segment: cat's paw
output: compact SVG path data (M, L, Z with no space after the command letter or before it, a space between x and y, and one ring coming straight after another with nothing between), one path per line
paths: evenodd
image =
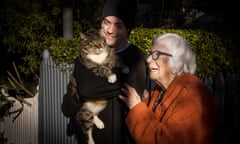
M94 124L95 124L97 128L102 129L104 128L104 122L103 124L102 120L99 119L98 116L94 116Z
M111 83L115 83L117 80L117 75L115 74L110 74L112 75L108 76L108 82Z

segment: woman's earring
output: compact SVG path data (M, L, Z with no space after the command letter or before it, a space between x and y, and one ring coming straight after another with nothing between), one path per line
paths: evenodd
M173 72L171 72L171 74L176 75L178 73L175 71Z

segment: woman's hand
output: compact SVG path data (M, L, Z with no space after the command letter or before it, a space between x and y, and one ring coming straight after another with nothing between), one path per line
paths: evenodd
M141 102L141 98L138 94L136 90L131 86L129 84L125 83L124 86L126 86L122 88L122 91L125 95L120 94L119 97L120 99L124 101L129 108L130 109L131 109L136 105Z

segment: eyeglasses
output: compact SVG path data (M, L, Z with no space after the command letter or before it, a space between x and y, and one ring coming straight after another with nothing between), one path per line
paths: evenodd
M164 55L172 57L172 55L168 53L163 52L155 50L156 51L150 51L149 56L151 55L153 60L157 60L160 56L160 55Z

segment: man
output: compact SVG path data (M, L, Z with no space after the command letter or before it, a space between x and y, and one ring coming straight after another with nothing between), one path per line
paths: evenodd
M125 123L125 116L128 110L125 104L118 98L123 82L126 82L135 87L139 95L143 95L143 92L146 85L146 68L145 64L144 53L139 49L133 45L128 42L128 37L134 25L135 19L135 12L137 5L134 0L108 0L105 4L102 13L101 29L105 38L107 45L109 45L121 59L123 63L127 66L129 70L129 74L124 74L119 71L119 76L120 80L116 83L112 84L107 83L105 79L101 77L94 76L78 61L76 61L74 70L73 74L76 79L77 83L77 89L79 93L80 97L89 99L94 98L102 98L107 99L107 106L99 115L100 119L104 122L105 126L104 129L99 129L94 126L93 133L93 137L96 143L97 144L124 144L133 143L127 130ZM77 100L73 98L65 96L63 99L62 110L65 116L70 117L72 122L77 124L74 118L75 114L79 111L79 107L71 103L74 101L75 103ZM80 128L76 125L67 129L76 132L74 132L79 144L86 143L82 135Z

